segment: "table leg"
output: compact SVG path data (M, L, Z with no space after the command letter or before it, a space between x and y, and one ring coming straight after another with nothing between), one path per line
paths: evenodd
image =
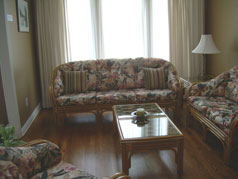
M180 175L181 174L183 173L183 159L184 145L184 139L180 141L178 145L177 158L177 171Z
M128 167L129 163L128 158L128 153L126 148L126 144L121 144L121 148L122 162L122 169L123 173L124 173L128 175L129 173L129 165Z
M117 129L116 122L116 118L114 112L113 113L113 131L115 135L116 133L116 127Z

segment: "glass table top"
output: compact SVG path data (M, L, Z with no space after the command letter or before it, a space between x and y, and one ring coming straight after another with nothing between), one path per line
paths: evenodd
M122 137L125 140L140 138L164 137L178 136L182 135L182 134L169 118L163 111L156 103L152 103L150 104L122 105L118 105L114 106L114 111L118 121L119 127L121 131ZM146 110L145 111L149 112L149 117L148 115L147 119L150 123L140 126L136 124L132 123L133 119L135 118L130 114L138 108L143 108Z

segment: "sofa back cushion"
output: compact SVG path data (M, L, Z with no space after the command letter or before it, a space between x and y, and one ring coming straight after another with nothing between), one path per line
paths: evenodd
M161 67L162 68L144 68L144 80L145 88L148 89L152 90L153 89L165 89L166 87L164 71L165 70Z
M218 76L213 80L210 81L215 81L215 88L212 94L210 95L215 96L228 97L230 99L234 101L237 101L237 99L235 99L234 95L235 91L237 90L234 90L234 92L231 92L231 90L233 91L234 88L237 83L236 82L237 78L238 80L238 66L235 66L228 71L224 72Z
M233 81L238 79L238 65L235 66L229 70L229 72L230 76L229 81Z
M103 60L97 60L98 81L98 90L100 91L104 91L122 89L131 89L139 87L138 84L138 72L136 62L136 60L132 59L107 59Z
M144 58L140 57L142 58L130 59L113 59L97 60L98 82L98 90L101 91L111 90L124 89L128 89L143 88L145 87L144 82L144 73L143 69L146 68L158 68L163 67L164 71L165 83L166 81L166 87L168 86L169 88L169 82L168 78L169 76L169 72L171 72L171 81L174 81L173 76L174 78L173 71L170 70L173 69L171 63L162 59L156 58Z
M227 85L225 89L225 97L233 101L238 103L238 79L235 80L227 83Z

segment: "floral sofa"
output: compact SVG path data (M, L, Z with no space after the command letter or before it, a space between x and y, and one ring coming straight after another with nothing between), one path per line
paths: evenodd
M33 141L28 143L21 147L0 147L0 179L10 178L23 179L27 178L38 179L58 178L67 179L73 178L88 179L96 179L96 177L84 171L80 170L76 167L66 162L62 161L62 155L60 150L58 146L48 141L42 140ZM129 179L130 177L121 173L118 173L110 177L106 177L109 179Z
M52 72L52 79L50 87L50 94L56 119L68 112L92 112L99 116L106 110L111 110L113 105L117 104L140 103L157 102L162 107L176 109L180 105L182 98L183 83L180 80L174 67L170 62L156 58L138 58L134 59L104 59L81 61L72 62L60 65ZM80 71L85 69L88 73L87 80L87 92L75 94L65 94L64 77L64 71ZM145 89L143 68L158 68L163 67L165 75L166 89L157 89L151 90Z
M187 101L188 121L191 115L196 119L200 121L203 127L203 136L205 140L206 134L208 130L214 134L222 143L224 148L224 159L226 163L229 163L231 155L232 150L237 146L238 120L238 65L228 71L221 74L215 78L209 81L205 82L195 83L191 85L187 91Z

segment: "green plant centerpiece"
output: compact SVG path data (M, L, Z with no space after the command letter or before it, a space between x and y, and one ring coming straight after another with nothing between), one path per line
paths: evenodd
M13 147L18 146L24 144L24 141L16 139L15 132L15 127L13 126L6 126L0 125L0 146L11 147Z

